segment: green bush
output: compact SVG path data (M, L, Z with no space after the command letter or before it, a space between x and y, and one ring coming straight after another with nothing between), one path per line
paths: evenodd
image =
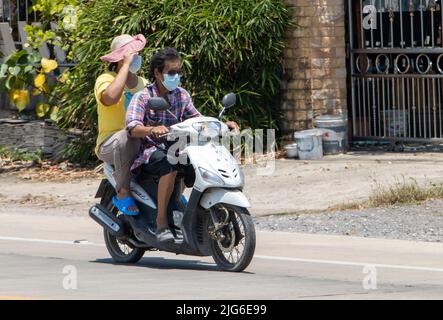
M78 136L66 143L62 150L60 160L67 160L73 163L79 164L83 166L93 165L95 162L91 163L91 159L96 159L97 161L94 151L96 136L93 135L92 132L88 132L82 136Z
M14 162L17 161L32 161L32 162L40 164L42 162L44 155L43 151L40 148L39 150L35 152L31 152L15 148L13 149L8 148L4 146L0 146L0 159L7 159Z
M62 95L62 127L75 127L89 131L91 135L95 135L97 128L96 104L93 93L94 81L107 67L98 58L108 52L112 38L123 33L135 34L142 33L147 39L147 46L143 53L144 65L141 74L147 77L150 56L160 48L168 46L177 48L182 54L185 77L182 84L192 95L196 106L203 114L211 116L217 115L221 107L219 103L223 95L231 91L238 95L238 106L227 113L227 117L238 121L243 127L262 128L277 128L281 115L279 110L280 100L281 53L284 47L283 34L290 23L289 12L281 0L172 0L102 0L88 2L82 5L79 17L76 38L80 39L74 47L73 56L78 64L71 72L71 80L60 87L59 91Z

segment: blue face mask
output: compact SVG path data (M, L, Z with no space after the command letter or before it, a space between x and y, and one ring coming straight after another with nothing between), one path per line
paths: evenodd
M142 57L139 55L135 55L129 67L129 71L134 74L137 74L140 69L141 69L142 61Z
M179 74L176 74L172 76L167 74L164 74L164 79L162 83L164 86L168 91L173 91L177 88L179 84L181 79Z

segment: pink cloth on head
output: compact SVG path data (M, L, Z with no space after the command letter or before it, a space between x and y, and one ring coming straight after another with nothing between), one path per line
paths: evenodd
M139 35L133 36L134 40L128 43L121 47L114 50L110 53L99 58L103 61L106 62L117 62L123 59L124 55L128 52L135 51L133 52L138 52L142 50L145 46L146 45L146 41L145 37L141 34L137 34Z

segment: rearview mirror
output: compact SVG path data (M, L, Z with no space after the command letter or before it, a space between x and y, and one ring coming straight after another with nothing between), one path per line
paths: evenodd
M232 107L236 104L236 96L235 94L231 92L224 96L221 103L223 108L222 109L218 117L218 119L221 119L223 115L226 110Z
M156 111L164 111L169 109L169 104L164 98L160 97L153 97L148 100L148 108L153 110Z
M224 96L221 103L223 107L223 108L227 109L233 107L236 103L236 96L235 94L231 92Z

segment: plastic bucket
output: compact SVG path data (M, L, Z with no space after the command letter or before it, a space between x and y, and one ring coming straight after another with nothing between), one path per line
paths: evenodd
M318 160L322 159L323 155L323 151L322 140L323 133L321 130L314 129L310 130L307 130L295 133L294 136L297 146L298 156L300 160Z
M324 154L338 154L343 153L346 151L348 143L346 125L347 127L347 119L340 115L324 115L316 118L314 123L316 128L323 130L323 148Z
M285 149L285 154L286 158L297 158L298 154L298 147L296 143L291 144L287 145L283 148Z

